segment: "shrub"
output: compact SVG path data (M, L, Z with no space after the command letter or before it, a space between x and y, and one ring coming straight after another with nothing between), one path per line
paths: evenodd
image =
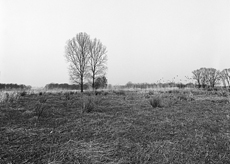
M74 92L72 91L69 92L70 95L74 95Z
M180 93L180 90L178 89L175 89L171 90L167 91L167 92L172 94L176 94Z
M95 95L104 95L104 96L108 95L108 92L106 91L101 90L103 91L95 91Z
M149 100L150 104L153 108L159 107L163 107L162 100L161 101L160 97L154 97Z
M25 96L27 93L28 92L24 91L20 93L20 96Z
M108 91L104 91L104 96L108 95L110 93Z

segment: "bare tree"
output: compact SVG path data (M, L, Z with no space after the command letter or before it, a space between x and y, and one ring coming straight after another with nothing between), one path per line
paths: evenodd
M77 83L79 84L81 88L81 92L83 92L84 81L87 75L88 71L88 64L90 56L89 57L89 52L90 38L88 34L84 33L79 33L73 38L67 41L65 56L67 60L70 64L69 66L69 70L70 80L75 83Z
M226 80L227 83L229 88L230 88L230 67L229 69L225 69L221 72L224 82Z
M89 50L90 56L89 63L90 71L90 75L92 79L92 88L95 89L95 80L99 75L103 75L105 74L105 70L107 69L106 65L107 59L107 52L106 48L100 41L95 38L93 41L90 41Z
M224 71L223 69L220 73L220 79L222 82L224 88L226 88L226 80L224 72Z
M193 73L193 79L196 80L198 87L199 89L201 86L201 85L202 71L200 69L196 69L198 70L195 70L191 73Z
M202 88L205 88L208 84L208 73L207 68L200 68L202 78L201 76L201 82Z
M206 84L207 86L208 81L207 81L208 79L208 75L207 68L201 68L196 70L195 70L191 73L193 73L193 79L196 80L198 87L201 88L199 87L205 88Z
M220 71L215 69L216 68L208 68L206 69L207 71L207 79L210 86L210 87L214 88L217 83L218 85L218 83L220 79Z

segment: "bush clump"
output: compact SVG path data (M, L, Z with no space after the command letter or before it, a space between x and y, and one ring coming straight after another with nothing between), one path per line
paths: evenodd
M114 90L113 92L117 95L121 96L125 96L126 94L124 90Z
M20 96L26 96L28 94L26 93L28 92L24 91L20 93Z

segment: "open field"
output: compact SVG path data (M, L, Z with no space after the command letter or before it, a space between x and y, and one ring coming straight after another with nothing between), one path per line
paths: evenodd
M88 164L94 163L125 164L182 163L230 163L230 98L228 92L211 92L187 90L178 90L129 91L124 91L123 90L98 92L96 96L89 92L82 94L74 92L48 92L17 94L11 99L6 97L0 104L0 163L12 164L17 163L46 163L67 164L65 163ZM159 104L154 108L154 103ZM152 107L150 102L153 102Z

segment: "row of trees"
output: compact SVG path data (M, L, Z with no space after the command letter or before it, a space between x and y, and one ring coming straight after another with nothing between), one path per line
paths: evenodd
M96 78L100 76L105 76L105 72L107 69L106 65L107 61L107 51L106 47L102 44L100 40L96 39L91 40L89 35L86 33L79 33L73 38L67 41L67 44L65 50L65 57L67 61L69 64L69 73L71 82L75 83L80 85L81 91L82 92L83 92L84 86L84 81L86 80L91 81L92 85L93 90L94 89L96 88L95 83Z
M227 87L227 85L230 89L230 67L229 69L225 69L221 71L218 70L214 68L201 68L196 70L195 70L191 73L193 73L193 79L196 80L196 84L199 88L203 87L201 88L209 87L213 88L217 85L221 84L222 83L224 87Z
M0 83L0 89L31 89L31 86L22 85L21 83L21 85L17 84L11 84L13 83L7 84Z
M51 84L47 84L45 87L45 89L58 89L73 90L78 90L82 87L78 84L72 84L72 85L65 83L60 84L56 83L49 83ZM99 76L101 77L97 77L95 81L95 89L104 88L108 87L107 86L107 80L105 76ZM83 89L85 90L90 88L91 85L92 87L92 84L90 83L86 83L83 85Z
M72 90L76 90L80 89L80 86L75 84L70 85L70 84L65 83L61 84L54 83L50 83L51 84L47 84L45 87L45 89L59 89ZM84 85L84 89L88 89L88 85Z
M127 88L137 88L142 89L155 88L159 87L161 88L172 87L176 87L181 88L190 87L190 88L194 87L194 84L193 83L189 83L185 84L172 82L166 83L135 83L129 82L124 86L122 87Z

